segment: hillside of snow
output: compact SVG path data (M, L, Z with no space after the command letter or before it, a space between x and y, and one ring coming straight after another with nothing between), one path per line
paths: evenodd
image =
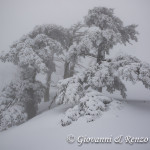
M79 120L74 122L70 125L65 127L61 127L60 120L62 116L68 108L69 106L65 105L61 105L52 109L42 113L32 119L21 125L11 128L6 131L0 132L0 150L52 150L54 149L75 150L78 148L82 150L87 150L91 149L96 150L104 149L111 150L149 150L150 146L150 141L146 143L141 144L139 143L135 143L131 145L129 143L125 143L125 141L121 144L117 144L113 142L111 143L87 143L89 144L83 143L80 147L78 142L76 140L74 143L70 144L66 142L67 135L73 134L77 140L78 136L91 137L110 137L114 138L121 135L125 138L126 136L137 137L147 137L150 139L150 118L149 120L150 112L150 102L129 101L127 102L123 102L119 107L113 106L108 110L102 114L100 118L93 122L87 123L84 118L80 118Z

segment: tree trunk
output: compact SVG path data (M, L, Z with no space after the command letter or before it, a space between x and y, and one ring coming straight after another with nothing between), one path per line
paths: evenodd
M56 71L54 62L53 61L54 57L52 55L51 59L50 57L46 64L47 68L49 69L47 73L46 82L46 88L44 96L44 101L46 102L50 100L50 92L49 94L50 90L51 77L52 73Z
M102 60L106 59L105 58L104 44L105 43L101 43L99 46L98 50L97 61L98 64L101 64Z
M29 119L33 118L36 114L37 110L37 105L36 101L34 97L34 92L33 88L28 89L27 91L29 98L26 103L26 110L28 115L28 119ZM33 73L32 81L30 81L34 83L35 82L36 72L35 70Z
M50 87L51 75L53 73L48 73L47 76L46 83L47 83L46 87L47 85L44 96L44 100L45 102L49 101L50 96L49 91L50 91Z
M74 74L75 63L71 63L70 68L70 76L68 77L72 77Z
M99 87L98 89L99 90L97 91L102 93L102 87Z
M105 49L104 44L103 42L99 45L97 59L97 63L100 65L105 58L105 54L104 47ZM100 92L102 92L102 87L99 87L98 90Z
M69 62L65 61L64 68L64 79L68 78L69 77L70 77L69 64Z
M32 99L29 99L26 103L26 110L28 115L28 119L29 119L33 118L36 114L37 110L37 105L35 101L33 95L32 97L33 93L33 89L30 89L30 92L29 91L28 94L30 93L30 97Z

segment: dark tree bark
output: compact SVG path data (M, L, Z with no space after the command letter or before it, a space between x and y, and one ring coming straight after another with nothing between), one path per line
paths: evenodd
M68 78L69 77L70 77L69 64L69 62L65 61L64 68L64 79Z
M28 97L29 97L26 103L26 111L28 115L28 119L29 119L33 118L36 114L37 110L37 104L36 100L34 96L34 92L33 88L31 88L27 90ZM34 83L35 82L36 72L35 70L33 73L32 81L30 81Z
M56 71L54 62L53 61L54 58L52 57L50 58L49 59L49 60L46 64L47 68L49 69L47 73L46 82L46 88L44 96L44 101L46 102L50 100L50 92L49 94L50 90L51 77L52 73Z
M72 77L74 74L75 63L72 63L70 66L70 71L69 69L70 73L70 76L68 77Z
M99 45L98 49L97 62L99 64L103 63L102 62L105 58L105 54L104 47L105 49L104 44L103 42ZM102 92L102 87L99 87L98 90L100 92Z
M49 101L50 96L49 91L50 91L50 87L51 75L53 73L49 73L48 75L47 73L47 79L46 80L47 84L45 85L47 85L44 96L44 100L45 102Z
M99 45L98 49L97 62L98 64L102 64L101 63L105 58L105 54L104 47L105 49L104 44L103 42Z
M26 111L28 115L28 119L29 119L33 118L36 114L37 110L37 105L35 101L33 95L32 97L33 93L33 89L29 89L31 90L27 93L29 94L31 99L29 99L26 103Z

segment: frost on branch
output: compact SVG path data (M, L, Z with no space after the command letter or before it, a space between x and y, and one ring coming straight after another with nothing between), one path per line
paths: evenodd
M135 83L139 81L142 82L145 87L146 88L150 89L150 64L142 62L138 59L137 58L126 54L122 54L111 60L110 64L113 70L115 71L116 75L123 79L123 80L130 81L133 83Z
M61 79L58 83L58 96L56 100L56 102L60 104L65 103L65 104L67 103L71 103L73 104L78 103L79 100L82 96L83 98L84 92L83 87L81 79L81 76L77 76L79 75L76 76L62 80Z
M90 27L85 31L84 35L81 36L79 41L77 42L75 41L70 47L67 53L67 57L69 61L73 61L73 59L77 59L80 56L85 56L83 57L90 55L96 57L97 55L99 46L104 40L105 38L106 43L105 47L105 51L108 55L109 51L109 49L113 47L111 46L114 45L118 43L121 43L121 37L120 33L116 33L111 29L101 30L100 28L91 26L93 27Z
M91 88L97 91L101 87L105 87L108 92L112 93L116 90L120 91L121 95L124 97L126 97L126 92L125 94L126 89L124 85L118 76L111 70L111 66L106 62L105 62L100 65L97 64L97 65L89 67L87 70L72 77L58 82L58 95L56 101L56 102L61 104L64 103L70 103L74 104L79 103L80 99L86 94L88 88Z

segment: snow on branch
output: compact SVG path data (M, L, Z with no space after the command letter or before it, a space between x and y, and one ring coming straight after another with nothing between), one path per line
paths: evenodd
M83 72L76 75L70 78L59 81L58 86L58 93L57 102L60 103L78 103L83 96L86 95L86 89L91 88L97 91L98 91L99 88L105 88L108 92L112 93L117 90L118 90L124 99L126 96L126 88L121 79L125 80L130 81L134 83L139 81L143 83L146 88L150 88L150 65L142 62L138 59L129 55L120 55L120 56L104 61L99 65L100 64L97 64L88 68L88 69Z
M58 86L58 90L57 95L56 102L60 104L65 103L70 103L74 105L74 107L67 110L64 116L61 120L61 125L64 126L71 124L72 122L77 120L81 117L86 117L87 121L88 122L93 121L98 117L100 116L103 111L107 110L108 107L118 102L116 101L112 101L112 99L106 96L105 96L99 92L99 88L105 88L108 92L112 93L117 90L118 90L124 99L126 96L126 88L121 79L125 80L130 81L133 83L135 83L139 81L143 83L145 87L150 89L150 65L142 62L138 59L129 55L120 55L112 59L107 59L100 64L101 65L97 64L88 68L87 70L72 77L59 81Z

